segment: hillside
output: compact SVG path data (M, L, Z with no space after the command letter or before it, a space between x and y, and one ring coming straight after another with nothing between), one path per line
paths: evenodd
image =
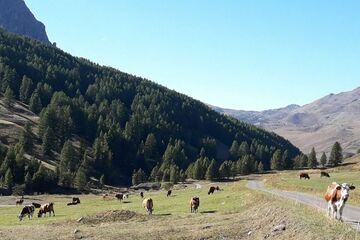
M109 183L128 182L133 171L142 168L148 177L155 166L156 168L156 178L169 179L171 173L180 173L193 168L198 170L197 178L203 178L212 158L217 168L229 155L229 149L233 142L244 143L248 147L239 157L251 156L250 161L262 162L265 167L270 165L270 159L275 150L287 151L287 157L290 159L299 154L299 150L282 137L217 113L199 101L165 88L150 81L124 73L108 67L103 67L80 58L76 58L54 47L8 33L0 30L0 87L5 96L21 100L34 113L41 116L33 128L36 140L40 143L44 158L54 158L58 160L61 152L58 174L64 175L63 183L69 185L80 167L84 164L88 170L90 164L93 170L86 171L98 177L104 174ZM73 149L74 139L77 139L80 146L76 155ZM83 159L85 149L92 146L93 150ZM3 111L3 117L13 108L10 103L7 110ZM13 124L22 126L20 121Z
M41 41L45 43L50 44L46 33L44 24L37 20L26 5L25 0L0 0L0 28L3 28L8 31L35 39Z
M254 111L243 111L215 108L219 112L236 117L236 118L249 123L254 124L267 130L272 131L288 139L306 153L310 152L311 148L314 146L318 152L329 152L332 145L335 141L339 141L345 153L355 153L360 147L360 141L358 137L360 133L360 121L357 120L360 118L360 87L353 90L337 94L330 94L318 100L303 106L293 105L283 108L258 112Z

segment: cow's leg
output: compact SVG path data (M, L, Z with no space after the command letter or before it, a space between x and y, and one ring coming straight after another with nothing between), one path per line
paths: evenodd
M328 202L328 217L331 218L331 209L330 202Z
M343 221L342 217L342 213L343 211L344 205L340 207L339 210L339 220L342 221Z

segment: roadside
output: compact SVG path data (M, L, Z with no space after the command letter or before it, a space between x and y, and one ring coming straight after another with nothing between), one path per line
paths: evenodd
M327 214L327 204L325 200L319 197L313 196L305 193L288 191L277 190L273 189L269 189L264 186L263 182L260 181L250 180L247 185L248 188L265 192L281 197L283 197L297 201L324 211L324 214ZM351 225L360 231L360 207L356 207L349 204L346 204L343 212L343 216L344 222Z

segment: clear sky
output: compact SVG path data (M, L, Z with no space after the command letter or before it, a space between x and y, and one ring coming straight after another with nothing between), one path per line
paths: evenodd
M74 55L84 57L100 64L111 66L125 72L144 77L209 104L228 108L250 110L259 110L282 107L292 103L303 105L328 94L351 90L360 86L360 0L339 1L317 0L270 0L117 0L24 0L36 17L46 25L49 38L64 50Z

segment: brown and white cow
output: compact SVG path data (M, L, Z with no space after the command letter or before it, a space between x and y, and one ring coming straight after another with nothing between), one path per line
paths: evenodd
M305 179L310 179L309 174L307 173L300 173L300 179L304 178Z
M196 213L198 210L200 203L199 197L195 196L196 197L192 197L190 201L190 205L191 213Z
M42 217L44 213L45 217L46 217L46 213L49 213L49 216L51 216L51 211L53 214L53 216L55 216L54 207L54 203L50 202L51 203L42 204L40 208L38 213L38 217Z
M33 214L35 210L35 207L32 205L26 205L28 206L24 206L21 212L18 217L21 222L23 218L27 215L28 215L29 219L32 219Z
M355 189L355 186L346 183L340 184L333 182L328 188L326 193L325 195L325 199L328 203L328 216L333 218L342 221L342 213L346 203L349 197L350 191ZM339 212L339 218L337 218L337 212Z
M118 200L122 201L123 199L123 194L121 193L117 193L115 196Z
M170 197L172 193L172 190L168 190L167 193L167 197Z
M41 204L40 203L32 202L32 205L36 208L40 208L41 206Z
M145 198L142 203L143 206L148 214L151 215L153 211L153 200L150 198Z
M209 188L208 195L213 194L216 189L214 186L212 186Z

